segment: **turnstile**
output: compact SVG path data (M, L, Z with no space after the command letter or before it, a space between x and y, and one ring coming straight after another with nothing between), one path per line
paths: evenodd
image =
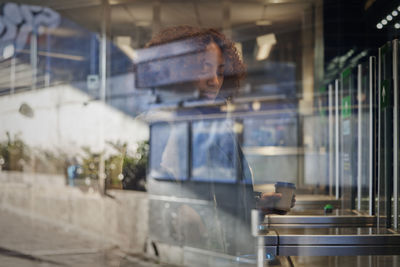
M368 227L369 228L331 228L309 229L281 229L269 230L264 236L265 248L265 253L278 256L340 256L363 255L396 255L400 254L400 234L397 234L387 229L380 229Z
M308 211L309 215L305 215L307 212L294 212L286 216L276 215L268 215L264 217L262 222L258 223L257 235L258 237L258 256L259 262L269 258L274 258L278 256L336 256L389 255L400 255L400 234L393 230L386 228L377 227L377 217L372 215L364 215L352 210L334 210L332 214L326 215L321 211L318 210L314 211Z
M290 215L285 216L275 215L270 215L265 217L264 221L261 225L260 229L283 229L304 228L341 228L348 227L352 228L359 227L376 227L377 220L376 216L366 215L358 215L356 211L344 211L336 210L332 214L328 215L324 215L322 211L314 211L312 216L309 211L308 213L309 215L305 215L305 213L295 212Z
M298 209L288 215L268 215L257 223L257 228L253 233L258 237L258 267L269 256L357 256L392 255L391 262L400 265L400 260L396 258L400 253L400 233L398 229L399 206L398 157L399 136L398 131L398 118L399 114L398 101L398 39L379 48L377 63L374 57L370 57L369 61L354 68L347 68L334 84L329 86L329 146L330 150L329 161L331 169L329 170L330 196L335 196L336 202L341 200L340 207L331 214L324 214L322 210ZM309 206L318 206L310 201ZM261 219L254 214L252 218Z

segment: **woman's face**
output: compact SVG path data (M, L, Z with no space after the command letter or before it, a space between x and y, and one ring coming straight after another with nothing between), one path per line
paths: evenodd
M221 50L216 43L212 42L213 43L208 44L205 52L200 60L201 68L198 79L195 83L195 86L199 92L200 98L205 99L214 100L217 96L222 86L224 79L224 62Z

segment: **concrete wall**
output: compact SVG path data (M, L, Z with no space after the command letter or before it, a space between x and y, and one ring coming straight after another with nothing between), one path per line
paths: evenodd
M144 253L148 234L148 202L147 193L141 192L109 190L110 197L103 197L96 193L85 193L78 189L65 186L65 180L63 176L0 171L0 208L42 220L68 228L73 228L83 233L103 240L108 243L118 245L122 250L132 253Z
M60 150L68 154L76 153L84 146L90 147L94 152L102 149L104 141L118 141L133 144L139 141L148 140L149 132L148 126L141 121L129 116L114 108L99 101L91 101L88 95L70 85L60 85L60 86L2 96L0 98L0 141L6 139L6 131L12 135L19 134L22 140L31 146L52 150ZM33 117L23 116L19 110L24 103L33 109Z
M35 220L40 220L63 227L67 230L72 229L90 237L95 238L103 242L105 247L115 245L127 253L140 254L154 258L158 261L174 265L202 267L213 266L232 266L237 257L189 247L173 245L150 239L149 230L149 203L148 194L144 192L109 190L110 196L103 197L97 193L82 192L81 189L65 186L65 176L59 175L37 174L17 172L0 171L0 209L4 209L24 216L28 216Z

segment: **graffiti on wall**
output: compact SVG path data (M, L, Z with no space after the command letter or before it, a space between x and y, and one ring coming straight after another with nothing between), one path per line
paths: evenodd
M0 50L4 53L3 49L13 43L15 51L22 50L25 46L31 33L34 32L39 35L42 34L45 27L50 28L55 28L59 26L60 22L60 15L52 9L45 7L26 5L22 5L14 3L5 3L0 8L1 13L0 18Z

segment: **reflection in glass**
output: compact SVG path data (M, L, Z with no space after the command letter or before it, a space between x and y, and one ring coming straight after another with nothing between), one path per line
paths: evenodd
M253 172L254 184L274 183L278 181L283 181L297 183L298 179L298 162L300 154L298 152L298 144L297 115L294 111L293 113L282 113L274 116L250 117L244 120L243 148L245 156L251 167Z
M160 123L153 125L151 130L150 159L150 169L151 167L150 175L155 178L164 178L187 179L188 175L188 138L187 123Z
M194 122L192 128L193 139L192 144L193 157L192 164L192 175L195 180L207 180L230 181L236 181L236 157L237 153L235 153L236 147L236 140L233 132L232 121L228 120L205 120Z

